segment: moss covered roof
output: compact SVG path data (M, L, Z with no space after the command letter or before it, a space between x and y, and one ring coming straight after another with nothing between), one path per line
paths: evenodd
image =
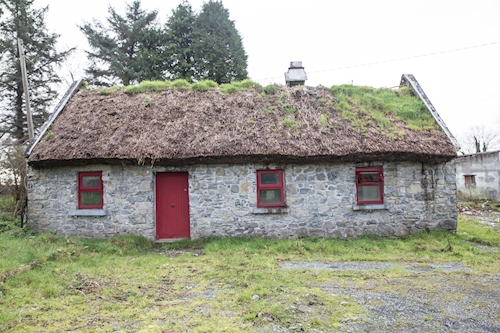
M177 81L165 84L146 82L137 87L115 88L98 91L81 90L73 96L29 156L29 163L36 166L53 165L73 165L93 163L145 163L166 164L262 162L287 163L358 161L403 161L440 162L450 160L456 156L454 146L429 113L424 104L405 87L396 90L346 85L331 87L288 87L273 85L263 88L250 81L224 86L203 82L193 85Z

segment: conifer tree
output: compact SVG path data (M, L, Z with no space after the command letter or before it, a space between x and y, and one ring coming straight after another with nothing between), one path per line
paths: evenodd
M27 140L27 131L26 110L17 42L18 37L23 40L30 97L30 103L33 115L33 121L35 129L45 122L48 115L48 109L57 94L52 85L61 81L55 70L67 57L73 49L62 52L56 51L56 43L59 35L47 32L44 20L48 7L37 9L33 8L34 0L0 0L0 8L3 13L0 23L0 108L3 109L0 137L9 133L18 143Z
M234 80L242 80L247 78L247 56L243 47L242 40L235 26L234 22L229 19L229 12L220 1L215 1L211 0L203 5L202 10L196 19L195 24L195 30L196 38L193 46L196 64L195 67L197 79L210 79L219 83L229 83Z
M109 6L108 11L109 15L107 19L109 28L94 19L93 24L86 22L79 28L87 37L91 50L86 52L91 63L90 67L86 70L91 84L102 85L111 85L119 83L129 85L148 78L142 74L149 71L155 66L143 60L148 59L148 52L157 52L158 44L151 40L151 36L155 36L158 31L155 22L157 15L157 11L148 12L142 9L140 0L135 0L131 4L127 4L125 16L120 16L113 7ZM159 59L155 56L155 62Z
M195 79L195 57L193 47L194 37L194 24L196 17L190 4L185 0L175 9L172 10L172 14L168 20L166 26L166 31L168 43L166 53L168 60L168 70L170 79L185 79L191 82Z

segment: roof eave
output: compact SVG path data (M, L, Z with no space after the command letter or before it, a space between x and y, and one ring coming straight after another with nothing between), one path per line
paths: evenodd
M29 157L33 150L43 137L52 124L64 108L73 95L78 91L83 81L82 79L78 80L79 81L74 81L59 102L56 106L53 112L48 119L42 126L38 134L28 145L24 153L24 157Z
M460 149L460 145L456 139L452 134L429 99L416 79L413 74L403 74L401 78L400 86L404 85L410 87L416 95L420 98L436 121L448 137L458 152Z
M58 166L82 166L92 164L119 165L145 165L168 166L175 166L201 164L244 164L248 163L271 164L296 164L319 163L350 163L373 162L403 162L408 161L431 164L444 163L448 162L454 159L457 155L434 155L419 153L397 152L399 153L365 153L351 154L342 156L330 155L306 156L263 155L218 156L200 156L178 159L160 159L154 160L148 159L141 161L134 159L102 158L58 160L50 160L28 161L31 166L40 168Z

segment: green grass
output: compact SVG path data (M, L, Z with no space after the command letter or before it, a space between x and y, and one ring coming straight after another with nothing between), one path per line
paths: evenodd
M342 321L367 311L347 294L333 294L324 288L325 283L333 284L363 285L367 280L378 281L399 278L408 278L412 273L397 269L365 272L361 271L321 271L280 269L279 263L289 261L391 261L404 263L459 262L474 269L474 273L468 272L452 274L496 274L500 269L500 253L476 248L473 243L500 247L500 233L468 219L460 218L458 233L435 232L414 234L404 239L365 237L347 240L306 238L285 240L254 238L211 238L158 245L140 236L124 236L103 240L94 240L34 233L14 227L0 235L0 331L129 331L152 332L170 331L177 332L249 332L270 324L289 328L300 322L304 332L341 330Z
M204 80L192 84L191 86L192 90L199 91L208 91L218 87L218 85L215 81L209 80Z
M425 105L418 97L414 96L409 87L403 87L397 90L382 88L377 89L372 87L348 85L342 85L338 86L333 86L331 90L337 101L336 109L342 111L342 115L345 119L350 120L362 118L366 124L371 123L380 128L385 132L394 134L395 128L388 117L392 117L404 121L410 129L418 131L423 130L437 130L438 127L434 119L427 109Z
M169 87L173 85L174 84L168 81L144 81L139 84L140 85L128 86L124 87L124 92L128 94L133 94L145 92L151 92L162 91L168 89Z

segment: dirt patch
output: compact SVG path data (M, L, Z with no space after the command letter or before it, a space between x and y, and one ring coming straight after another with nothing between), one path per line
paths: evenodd
M468 218L474 219L481 223L489 226L493 228L498 231L500 231L500 203L498 202L487 200L478 200L476 201L466 202L462 202L458 203L457 207L459 212L459 215Z

